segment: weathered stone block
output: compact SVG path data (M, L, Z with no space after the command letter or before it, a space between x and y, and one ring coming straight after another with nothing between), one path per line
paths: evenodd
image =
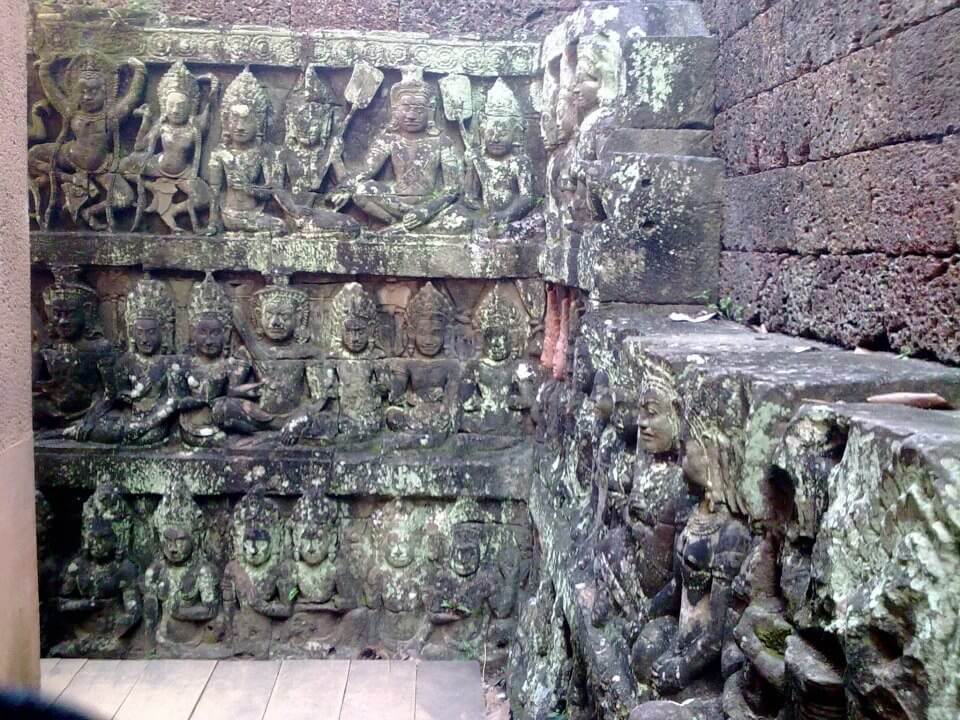
M304 30L333 29L382 31L399 31L400 0L363 0L363 2L350 2L346 0L286 0L290 7L290 23L295 28Z
M603 146L603 152L607 154L622 153L645 153L661 155L671 155L705 157L713 157L713 133L708 130L679 130L620 128L612 133Z
M775 4L776 0L703 0L703 15L707 25L713 32L717 32L722 39L728 38L749 23L769 7Z
M604 200L606 219L584 235L579 253L580 279L593 298L603 301L671 303L694 302L715 296L720 226L720 185L723 173L721 162L715 159L647 154L614 154L609 158L610 166Z

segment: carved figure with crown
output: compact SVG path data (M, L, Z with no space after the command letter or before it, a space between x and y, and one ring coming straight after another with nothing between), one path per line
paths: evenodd
M168 381L174 341L175 310L171 295L163 282L145 276L127 296L125 318L126 322L127 352L121 353L107 378L103 396L79 422L66 430L65 434L79 441L148 445L164 441L169 433L169 425L177 410L177 401Z
M227 431L247 434L268 428L274 416L260 409L256 401L260 394L261 383L251 381L252 369L250 361L230 356L231 337L233 329L231 304L211 273L207 273L203 281L194 286L189 301L190 353L171 369L180 411L179 421L182 440L189 445L208 446L223 443Z
M322 336L325 340L327 357L323 362L307 365L307 378L311 400L310 408L297 423L300 434L322 439L338 438L348 442L365 441L380 432L384 422L383 399L387 393L389 381L380 362L385 353L377 345L378 304L372 295L358 283L352 282L343 286L333 299L324 317Z
M533 164L523 148L525 131L524 120L520 105L512 90L502 78L498 78L488 93L480 122L482 149L467 148L466 157L469 172L475 173L479 182L471 185L479 189L479 196L464 198L468 206L483 209L486 213L485 223L489 236L496 237L503 235L510 224L525 218L536 205L533 183Z
M379 136L375 138L362 161L342 185L337 198L341 201L350 196L356 205L374 220L386 224L388 230L412 231L419 228L439 234L455 234L469 231L472 225L467 215L457 204L462 192L463 168L462 158L452 140L435 124L436 94L432 86L423 79L423 68L405 66L401 80L393 85L390 91L391 121ZM393 180L376 180L388 162L392 170Z
M60 428L81 417L90 410L102 392L104 375L108 375L116 357L113 346L104 338L98 311L98 299L93 289L77 279L75 273L69 270L56 270L54 283L45 289L42 294L45 317L45 333L33 358L33 402L34 424L39 428Z
M296 589L295 580L290 574L290 568L283 558L284 526L277 503L266 497L263 487L255 487L240 500L234 510L232 520L233 559L226 566L222 585L224 604L230 614L235 642L234 654L249 654L253 656L266 656L273 638L272 619L288 619L292 612Z
M140 117L141 123L132 153L120 162L120 170L126 178L138 185L137 214L133 226L135 230L144 212L157 214L173 234L183 232L177 221L179 214L188 213L193 232L200 232L197 211L210 205L210 188L199 172L204 141L209 125L211 105L219 91L219 80L211 74L195 77L181 60L177 60L160 79L157 90L161 113L155 117L149 104L142 104L133 114ZM209 83L209 91L204 102L201 97L200 82ZM146 204L145 190L151 194L150 204Z
M31 195L38 223L43 229L49 226L54 206L61 201L75 223L81 218L93 229L114 230L114 210L133 206L135 192L119 171L120 157L120 127L140 101L145 86L146 72L144 64L135 57L128 58L127 63L132 73L124 95L119 95L119 70L110 60L92 51L86 51L70 59L65 70L64 87L53 77L54 58L45 58L37 62L41 86L48 101L62 117L60 134L53 141L36 145L27 153ZM47 204L41 215L41 192L47 190Z
M95 492L84 504L82 514L82 543L80 551L71 559L63 573L58 600L58 612L71 618L71 627L74 637L58 643L51 651L52 655L63 657L90 656L112 656L122 653L131 643L131 632L141 620L143 607L138 583L139 569L128 557L130 542L130 509L115 483L107 479L100 482Z
M497 284L484 298L478 306L473 322L482 340L482 357L468 364L465 370L462 389L463 409L461 429L469 433L513 434L521 429L523 405L519 358L525 345L526 324L521 309L506 296L502 284Z
M217 568L203 556L202 543L205 530L202 511L181 479L171 478L167 490L152 517L152 522L160 547L160 554L147 570L144 579L144 609L149 641L155 642L159 649L172 648L174 655L179 654L178 646L198 647L205 642L215 642L217 638L208 623L216 617L220 606L220 577Z
M356 234L360 229L359 223L347 214L338 212L331 199L323 194L348 175L342 160L342 129L343 118L339 117L337 102L328 84L318 73L316 65L309 65L298 84L287 97L285 105L285 144L277 149L275 187L274 197L284 212L291 227L302 230L332 230Z
M264 140L271 110L271 105L265 89L247 67L225 89L222 105L222 127L220 144L211 152L208 165L208 179L213 195L211 201L209 231L214 232L222 227L229 231L285 233L287 228L283 221L266 213L265 206L273 197L275 188L274 165L272 160L276 155L276 149Z
M452 302L429 281L409 302L405 310L404 323L412 358L394 365L385 419L388 427L401 435L394 440L416 446L436 446L448 438L458 428L460 371L459 362L449 357L449 337L455 313Z

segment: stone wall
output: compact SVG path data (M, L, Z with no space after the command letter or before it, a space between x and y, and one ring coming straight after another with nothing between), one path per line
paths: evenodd
M829 0L704 0L704 16L721 41L716 71L717 93L716 143L727 169L721 291L748 319L787 333L959 362L958 333L958 193L960 170L956 162L960 121L960 58L954 50L960 42L960 3L951 0L843 3Z
M39 651L33 501L34 496L31 429L29 342L30 338L29 251L26 219L23 212L25 193L22 181L26 168L26 154L22 139L25 133L26 93L23 78L25 67L25 7L14 0L5 0L0 7L6 20L8 35L0 54L3 69L0 73L0 87L9 111L0 127L0 162L7 171L0 182L0 336L0 371L5 388L0 415L0 466L3 478L0 489L0 574L6 581L6 588L0 596L0 685L39 683Z

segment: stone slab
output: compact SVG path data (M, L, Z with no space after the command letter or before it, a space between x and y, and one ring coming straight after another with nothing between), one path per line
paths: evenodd
M344 692L350 670L351 662L342 660L311 661L307 660L284 660L280 669L276 684L262 720L339 720Z
M116 720L188 720L196 705L216 664L216 661L198 660L158 660L150 662L116 714Z
M88 660L74 677L58 698L59 702L87 715L92 719L101 720L110 720L116 713L133 687L138 681L146 669L147 661L141 660L122 661L118 660Z
M40 690L42 695L50 699L57 699L88 660L80 658L65 658L63 659L45 659L41 664L41 679Z
M619 153L646 153L658 155L667 155L713 157L713 133L708 130L684 130L617 128L604 144L601 154L612 155Z
M339 720L368 720L373 717L385 720L414 720L417 665L414 661L352 661L345 691Z
M232 660L218 662L191 717L191 720L262 720L275 687L281 667L281 661Z
M481 668L478 662L438 661L438 662L417 663L415 720L483 720L485 713Z

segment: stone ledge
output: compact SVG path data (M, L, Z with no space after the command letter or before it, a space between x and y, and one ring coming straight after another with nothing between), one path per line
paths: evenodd
M180 476L194 495L241 494L260 482L271 495L299 495L307 486L321 486L327 494L342 496L514 499L523 500L528 496L532 463L530 446L525 443L503 450L461 452L456 443L434 450L395 451L373 448L352 450L293 448L222 449L122 448L38 439L36 443L36 474L38 488L93 490L102 474L117 480L124 491L131 494L163 494L172 475Z
M121 233L114 234L34 231L31 235L31 262L48 266L79 265L127 266L197 271L246 270L265 272L296 272L359 275L386 275L412 277L445 277L470 279L528 277L537 276L539 259L543 244L538 240L503 239L496 240L468 235L448 236L419 234L385 235L365 232L354 238L332 233L311 235L301 233L275 237L268 234L252 236L229 235L219 238L200 236L173 236Z

